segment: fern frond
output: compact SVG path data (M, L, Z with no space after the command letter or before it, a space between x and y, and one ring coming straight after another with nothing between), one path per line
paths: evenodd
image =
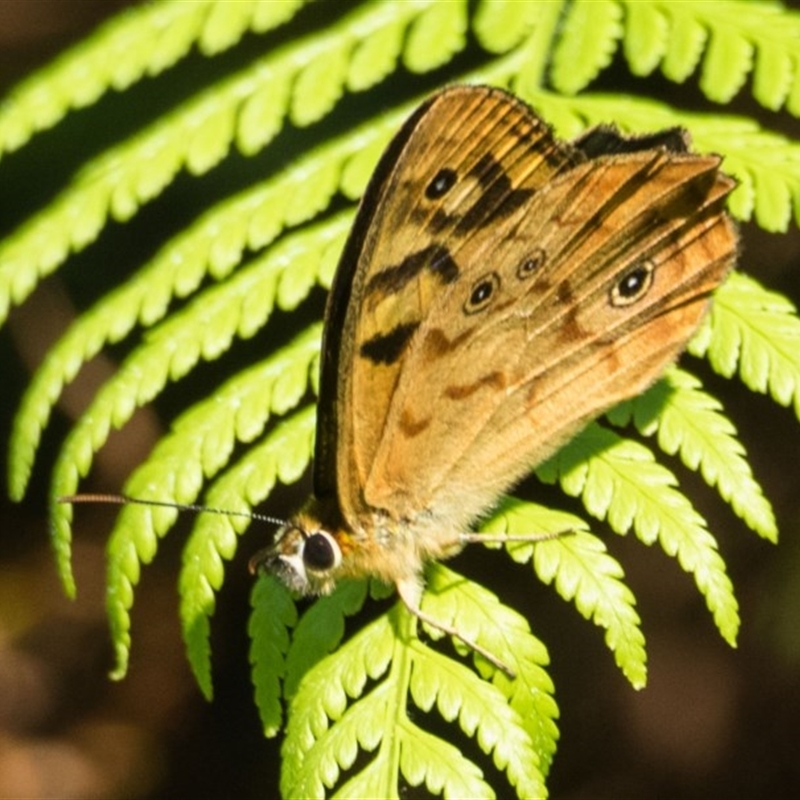
M0 244L0 323L5 319L10 304L21 304L41 279L62 264L71 252L80 251L96 238L109 217L121 221L129 220L143 204L158 196L183 168L196 175L206 172L228 154L235 140L248 156L260 150L283 126L287 112L295 125L309 125L327 113L345 89L349 55L378 28L386 26L402 39L402 27L412 25L405 47L405 58L411 68L431 69L439 58L451 56L453 44L430 27L443 15L436 0L419 0L399 6L389 2L358 8L334 26L274 54L237 75L205 91L118 146L88 163L64 192ZM227 261L245 245L260 247L274 235L247 229L247 221L256 211L250 207L236 226L231 219L214 229L214 240L204 252L211 253L212 273L220 278L230 266ZM282 195L279 205L263 197L257 219L271 231L278 220L286 224L307 220L326 205L307 196L304 181L299 187ZM384 134L374 154L375 160L398 123L394 120L388 128L374 121L361 132L369 138L380 130ZM322 154L333 178L328 200L338 186L334 154ZM465 2L445 4L449 16L465 14ZM356 79L359 86L368 83L365 63L361 61ZM284 216L275 213L288 198L292 198ZM415 42L420 39L426 48L423 56ZM370 144L362 140L352 156ZM221 273L213 268L214 261L222 260ZM230 243L218 236L223 229ZM302 175L310 167L298 165ZM353 143L353 133L342 144ZM252 96L253 106L244 104ZM215 259L215 248L223 250Z
M536 766L540 757L529 734L530 720L524 720L507 695L509 681L496 674L494 684L483 681L471 669L425 646L415 637L415 619L398 603L391 612L368 624L330 656L323 659L305 673L293 698L284 749L283 794L288 797L321 797L340 780L342 770L351 769L360 750L375 755L339 788L336 796L398 796L400 778L447 797L493 794L477 767L448 744L421 728L414 720L411 706L429 713L434 707L445 721L457 721L463 732L476 740L483 752L491 753L496 767L505 773L520 797L541 797L544 792L543 779ZM474 602L487 603L484 613L496 620L496 627L528 627L515 613L501 606L492 595L437 564L430 571L430 581L425 596L425 610L446 621L439 613L455 607L459 630L471 615ZM550 692L551 684L538 665L546 655L542 646L528 633L519 639L524 653L519 664L540 674L527 673L539 692ZM377 684L365 694L366 682L371 679ZM442 754L449 755L446 764L439 761Z
M691 65L685 77L691 74L700 56L705 39L705 32L698 26L690 26L687 37L683 29L677 31L678 25L671 25L671 21L659 4L654 2L635 3L624 3L625 19L623 45L623 52L633 74L639 76L645 76L653 72L665 57L669 48L671 35L678 36L684 32L686 47L678 53ZM679 77L673 75L673 80L680 81Z
M113 413L116 428L123 424L137 405L155 397L166 380L173 380L190 369L199 359L212 360L229 347L233 337L250 338L264 325L275 307L290 311L305 297L314 281L328 286L351 221L351 214L345 213L287 237L226 284L206 291L164 325L151 330L146 343L141 346L104 390L108 393L120 392ZM178 244L157 257L153 265L85 313L52 348L30 383L14 420L9 449L9 480L11 496L19 499L24 495L42 433L65 384L72 380L82 365L100 350L105 342L125 335L140 314L152 322L146 306L162 295L158 287L167 284L166 292L181 282L170 256L183 248ZM135 378L140 375L149 382L146 390ZM156 315L165 313L166 298ZM104 437L94 439L96 447L102 444Z
M210 620L215 608L215 595L224 583L224 562L232 559L235 553L238 536L252 524L247 519L217 514L200 515L183 551L179 583L181 624L189 662L201 689L209 699L212 694L210 650ZM312 408L307 408L283 422L260 444L250 449L246 455L212 484L205 498L206 504L214 508L246 511L267 499L277 482L287 486L294 483L302 476L309 464L313 449L315 416Z
M444 798L487 797L493 796L492 788L483 781L479 768L462 755L458 748L448 742L417 727L410 735L404 736L400 742L400 772L412 787L424 786L432 795L441 794ZM353 794L351 789L349 796L354 798L366 796ZM517 792L518 796L525 797L524 792Z
M520 564L532 561L537 577L546 584L553 583L560 596L575 603L577 609L585 618L606 629L605 640L619 667L635 688L642 688L646 682L646 655L640 617L635 609L635 598L623 580L624 574L622 567L608 552L602 540L591 534L585 521L577 516L514 498L506 498L482 530L495 533L550 535L566 534L555 539L538 542L513 542L506 545L509 555Z
M784 296L764 288L753 278L736 272L717 290L710 315L689 345L689 349L694 355L707 357L714 370L728 378L737 373L750 390L769 395L779 404L785 406L794 405L795 414L800 418L800 322L794 305Z
M700 471L706 483L717 488L720 495L743 521L761 536L774 542L777 538L777 525L771 505L755 480L733 423L722 412L722 405L718 400L701 389L701 382L694 376L678 368L671 368L663 379L642 395L618 406L607 415L615 425L624 425L631 421L642 434L647 436L657 433L658 446L669 455L680 454L681 461L691 470Z
M421 604L422 610L444 624L453 627L491 652L516 673L518 666L524 666L525 659L532 659L536 664L543 657L544 649L539 641L533 640L529 651L519 648L518 636L531 635L527 621L516 612L500 605L496 596L480 585L470 582L435 562L426 570L426 589ZM476 653L472 653L462 641L456 639L452 641L457 652L471 654L477 665L490 674L495 671ZM423 625L428 635L435 641L445 636L441 630Z
M172 428L126 483L125 492L128 496L185 503L195 503L205 480L216 473L230 460L235 442L251 442L262 433L272 413L283 414L296 404L307 390L309 381L315 379L321 329L316 324L276 354L225 383L208 399L197 404L178 418ZM234 545L230 538L233 528L208 526L209 519L201 516L184 552L184 565L181 572L181 617L189 659L202 691L210 697L211 687L209 654L207 650L208 618L214 609L214 591L221 586L220 559L232 557ZM133 588L138 581L137 553L143 552L143 542L135 540L130 544L132 534L137 535L138 516L125 508L109 542L110 593L108 603L112 632L118 658L114 674L120 678L125 672L129 647L129 611L134 601ZM148 520L146 551L151 558L156 552L158 539L165 535L173 520L166 515ZM241 508L243 493L241 485L235 497L217 497L214 489L206 499L208 505L231 510ZM278 476L282 482L290 482L292 464L290 460ZM115 554L126 553L129 561L110 567ZM311 424L309 419L300 420L297 434L302 442L303 425ZM209 563L218 571L208 575ZM266 470L261 477L267 480L272 473Z
M184 565L180 580L182 624L190 658L199 682L205 692L211 692L208 661L208 618L214 611L214 593L224 580L223 563L235 554L236 536L249 524L244 518L215 515L200 515L184 552ZM115 655L114 679L123 677L127 669L130 647L130 614L142 564L150 563L157 550L159 538L173 526L177 513L175 509L129 505L123 507L109 539L107 551L107 610ZM207 498L207 505L234 511L246 510L265 498L278 480L288 483L296 481L310 459L314 432L314 408L307 408L278 425L259 445L253 447L241 461L218 478Z
M311 0L282 0L280 4L269 0L250 0L250 2L237 4L238 8L229 3L215 3L198 38L198 48L204 55L212 55L224 51L238 42L247 31L255 33L264 33L291 19L303 5L307 4Z
M800 144L775 133L762 129L754 122L745 118L724 119L718 116L716 121L709 119L707 124L692 129L698 149L725 153L724 170L737 178L740 184L731 196L729 206L732 212L742 220L748 220L752 217L759 226L770 232L786 232L792 220L800 223Z
M622 8L618 0L602 0L596 1L576 0L566 6L566 17L562 22L561 35L554 46L549 77L556 89L567 95L575 94L585 87L606 67L610 64L619 41L623 35Z
M322 325L315 324L268 358L225 382L210 396L191 407L172 423L171 431L160 440L152 452L126 482L124 491L129 496L173 501L188 504L196 502L205 479L212 477L228 463L237 442L250 443L262 434L271 416L284 414L296 406L315 381Z
M185 296L195 289L206 273L221 280L240 262L245 248L256 250L271 242L284 228L306 221L324 209L339 189L352 196L359 195L386 142L398 124L394 117L370 125L313 151L267 182L221 203L169 243L126 289L125 307L136 310L143 322L162 316L172 295ZM21 303L35 287L39 279L56 269L72 250L80 249L97 234L105 219L110 194L126 184L117 169L105 166L89 179L77 183L0 244L0 323L4 320L11 304ZM133 171L132 176L139 181L141 172Z
M413 22L410 27L403 56L404 65L413 72L427 72L443 65L465 46L468 27L468 6L465 0L450 3L430 2ZM396 14L397 4L393 2L391 6Z
M491 53L502 54L514 49L529 37L542 16L542 8L530 3L521 3L514 0L483 0L477 7L472 23L472 29L481 46ZM559 11L563 5L560 1L548 5Z
M295 630L290 648L287 654L287 676L284 687L284 696L290 699L298 692L298 685L305 674L311 667L338 647L344 635L345 629L345 617L354 615L362 608L367 596L367 583L363 581L342 581L333 595L322 597L313 604L303 615Z
M634 75L647 76L660 66L663 74L673 82L684 82L700 67L699 87L708 98L719 103L728 103L753 74L753 97L768 109L777 110L785 103L791 114L800 115L800 16L777 3L745 0L719 0L713 3L693 3L658 0L576 0L567 7L559 40L555 43L550 78L554 87L563 94L578 94L610 63L621 40L624 55Z
M150 333L146 342L133 352L115 375L100 389L87 410L72 428L63 445L52 477L52 497L73 494L77 489L78 476L87 474L95 453L105 442L113 426L119 428L129 419L136 407L152 400L169 380L174 381L186 374L201 357L207 360L217 357L228 347L235 334L253 334L266 320L274 304L277 281L288 281L292 286L290 297L294 303L300 294L308 292L320 266L319 251L290 249L289 253L298 256L296 263L285 259L286 253L223 285L209 289ZM62 505L54 508L53 535L60 557L60 567L65 585L70 585L69 556L69 508ZM311 242L326 248L333 243L342 244L335 236L321 242L312 236ZM323 229L326 234L342 233L337 227Z
M794 87L800 84L800 16L777 3L733 0L711 4L699 3L673 3L663 0L645 4L625 0L627 14L643 13L639 6L651 6L650 20L657 14L666 22L667 32L658 58L648 57L648 63L631 60L632 69L638 74L647 75L659 62L665 77L682 83L695 70L704 49L699 86L709 99L722 103L729 102L745 83L751 72L753 77L753 94L757 101L771 110L778 110L786 101L788 110L795 115L800 113ZM640 23L630 37L644 28Z
M605 519L615 532L624 533L633 528L639 540L648 545L657 541L668 555L676 557L682 569L692 575L724 639L734 646L740 622L737 602L715 539L707 529L705 522L686 497L674 488L677 482L673 474L656 461L651 451L639 443L622 438L594 422L547 463L536 470L541 480L550 483L557 481L568 495L580 497L588 512L599 519Z
M525 729L539 756L539 768L543 774L547 774L556 746L558 731L555 722L558 716L558 709L552 696L553 688L551 680L543 667L550 662L545 646L531 634L527 621L516 612L500 603L495 595L478 584L472 583L440 564L430 566L426 576L426 588L421 608L438 620L450 624L488 649L512 667L517 677L512 683L496 672L493 679L496 686L504 692L510 704L519 714ZM426 629L433 638L441 636L440 630ZM463 648L462 643L456 639L453 643L457 650ZM476 657L478 666L484 662Z
M251 595L251 614L248 625L248 634L250 641L249 659L252 667L251 675L255 691L255 699L265 736L274 737L282 729L283 717L281 683L286 671L285 656L290 644L290 631L297 623L297 611L286 586L273 576L264 576L254 583Z
M692 14L688 23L699 22L705 29L707 40L700 83L700 87L709 98L721 102L728 102L743 85L753 65L753 45L747 35L748 30L738 21L748 15L742 3L730 4L722 10L724 14L715 14L709 21L701 12Z
M384 681L347 710L347 696L360 697L366 679L379 680L392 662L392 674L396 669L394 630L388 615L383 615L361 630L331 657L322 660L304 676L300 692L292 700L282 753L284 761L281 779L282 796L287 797L325 797L325 786L333 786L338 779L341 768L348 769L353 762L359 746L366 751L373 751L383 737L393 735L395 718L392 707L398 702L392 683ZM390 797L397 792L389 791L385 781L381 781L382 789L375 792L375 797Z
M130 8L103 25L89 38L22 82L4 99L0 109L0 154L18 149L37 132L54 126L71 110L92 105L110 90L121 91L144 78L156 76L185 57L195 45L203 55L213 55L236 44L248 29L262 34L289 20L303 4L304 0L283 0L279 3L263 0L255 2L219 3L212 0L196 0L191 3L152 3Z
M467 736L476 737L477 743L484 752L491 753L495 766L506 774L518 797L538 798L544 794L544 778L539 768L539 758L522 720L505 699L496 686L480 679L468 668L438 653L429 650L416 653L415 665L410 674L409 691L415 706L426 712L435 707L444 720L448 722L457 720L461 729ZM427 763L424 770L414 770L423 775L429 792L440 791L446 777L440 765ZM421 777L416 775L401 764L404 776L413 786L421 783ZM438 772L438 778L431 780Z

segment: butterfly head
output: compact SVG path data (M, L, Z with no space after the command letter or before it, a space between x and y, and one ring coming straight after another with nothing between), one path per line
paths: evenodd
M274 544L255 554L250 563L250 571L256 573L269 573L275 575L292 591L304 595L328 594L333 588L335 580L333 576L342 559L341 549L333 535L323 530L312 530L300 523L289 523L280 530Z

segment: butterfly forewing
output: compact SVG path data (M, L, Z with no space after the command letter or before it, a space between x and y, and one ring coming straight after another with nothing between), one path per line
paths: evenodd
M395 319L379 328L373 318L373 336L360 344L375 362L392 363L394 351L404 343L406 330L419 324L426 304L409 300L405 308L400 308L399 287L432 262L434 253L419 243L431 237L418 230L434 226L431 212L444 210L441 202L425 205L426 201L443 199L459 176L452 164L463 172L467 161L463 143L474 140L477 128L492 136L492 144L507 153L510 141L516 150L545 153L552 163L560 163L559 148L543 124L531 117L521 102L492 103L493 90L456 87L431 98L412 114L384 152L365 193L332 285L326 314L315 461L315 496L338 494L336 488L351 471L347 464L337 468L337 454L354 448L352 439L346 444L339 438L353 427L353 408L344 400L355 349L356 323L364 316L361 303L366 287L373 299L387 295L395 298L391 304ZM552 173L547 161L537 156L542 185ZM446 270L446 259L438 259L440 272ZM347 490L343 490L342 505L347 505ZM445 225L441 212L437 218L440 226ZM417 186L420 179L427 180L424 187Z
M352 521L369 506L363 494L378 449L381 445L406 346L448 286L459 277L461 250L476 240L486 249L494 224L522 211L533 194L560 172L585 159L567 144L556 142L547 127L525 105L502 92L485 88L457 87L437 95L410 120L387 151L364 198L340 267L328 316L321 399L320 421L324 427L315 475L316 486L335 491L345 518Z
M339 505L347 524L368 527L375 510L397 521L431 520L444 529L466 525L507 487L610 405L646 387L680 351L703 313L708 293L719 283L735 255L735 233L722 208L733 183L718 172L719 159L670 151L666 146L588 158L570 145L556 142L544 124L526 107L502 92L476 87L449 90L436 97L404 137L358 220L364 228L356 258L340 268L355 271L342 329L337 365L336 462ZM624 278L636 288L638 263L649 284L645 297L629 297L613 287Z

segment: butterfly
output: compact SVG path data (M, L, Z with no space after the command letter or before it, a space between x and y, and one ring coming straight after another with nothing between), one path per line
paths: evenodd
M605 410L648 387L679 354L707 311L710 296L736 261L737 233L724 205L736 183L720 171L720 157L690 153L687 133L677 128L642 137L624 137L614 127L599 126L571 143L559 140L533 110L506 91L482 86L453 86L434 95L411 115L386 149L364 194L329 294L323 338L312 498L279 532L274 543L251 559L251 569L274 574L292 590L305 596L329 593L340 579L374 577L394 585L408 610L424 622L458 638L509 674L507 666L472 640L420 610L425 563L456 555L466 543L490 538L468 532L472 524L494 506L501 495Z

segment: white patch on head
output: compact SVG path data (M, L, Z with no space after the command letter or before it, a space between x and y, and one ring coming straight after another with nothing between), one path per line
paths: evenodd
M284 570L282 570L284 581L291 589L304 593L308 592L309 585L309 581L302 555L302 547L301 550L290 555L280 555L279 559L284 566Z

